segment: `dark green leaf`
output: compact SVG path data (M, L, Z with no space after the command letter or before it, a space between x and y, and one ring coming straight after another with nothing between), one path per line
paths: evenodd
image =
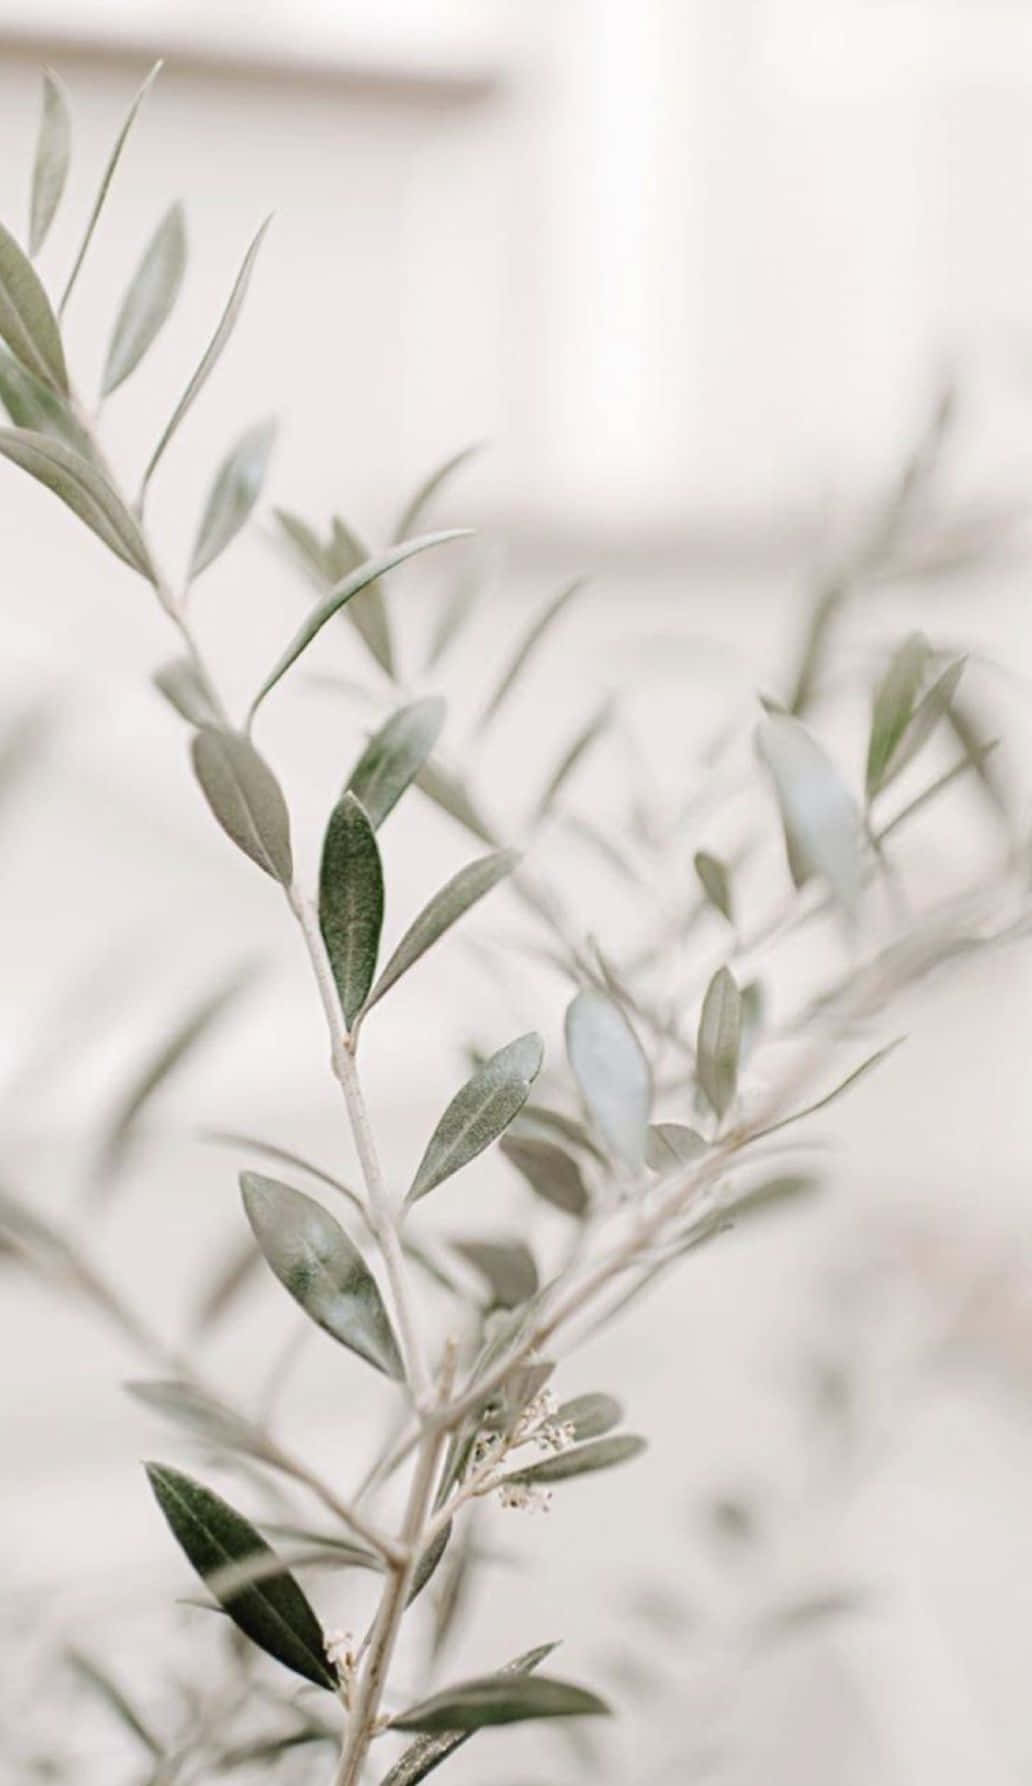
M38 253L48 234L64 190L70 159L70 115L64 88L48 68L43 75L42 110L33 169L30 205L29 250L33 258Z
M696 1067L698 1081L717 1117L723 1117L733 1101L737 1086L741 1038L741 995L736 981L727 967L723 967L713 976L704 998L698 1030Z
M909 724L930 654L930 647L922 635L916 633L909 636L895 653L875 693L867 758L865 783L868 800L882 787L888 765Z
M401 540L410 536L416 526L422 519L424 512L446 482L481 449L481 443L475 443L459 451L434 470L418 488L403 513L393 536L395 540Z
M856 912L861 880L857 833L858 821L857 807L822 749L800 722L783 714L769 714L757 729L757 747L773 779L784 827L789 860L796 885L815 874L822 876L848 914Z
M708 1143L695 1129L677 1123L658 1123L649 1128L646 1152L647 1163L654 1171L666 1173L678 1166L691 1163L700 1157L706 1150Z
M643 1165L652 1092L651 1073L639 1043L617 1003L592 988L579 993L567 1009L565 1024L567 1053L585 1105L609 1147L632 1169Z
M146 469L141 485L138 507L142 511L150 481L169 443L217 364L233 332L245 299L256 258L270 220L266 218L248 249L227 303L210 343L160 438Z
M153 677L154 684L183 719L195 727L218 727L219 718L207 689L191 659L185 658L174 660L160 668Z
M508 1482L547 1485L580 1475L607 1469L640 1455L646 1448L646 1442L642 1437L631 1434L617 1434L599 1438L544 1458L524 1468L508 1473L502 1480Z
M413 1203L464 1166L502 1134L525 1101L542 1064L543 1046L540 1036L531 1032L506 1045L488 1059L471 1077L448 1105L430 1140L406 1199Z
M505 1675L500 1673L459 1683L393 1717L391 1728L432 1732L473 1731L485 1727L542 1718L609 1714L609 1707L592 1692L552 1677L536 1675Z
M384 589L378 578L368 583L346 607L344 615L356 629L374 658L390 677L394 677L394 662L389 619ZM338 515L333 517L330 543L327 552L330 585L335 585L367 561L370 555L363 543Z
M135 519L121 501L101 471L59 439L28 430L0 428L0 453L57 495L121 559L151 582L156 581L147 548Z
M538 1270L531 1250L521 1241L503 1242L472 1239L451 1242L455 1251L462 1255L482 1276L489 1285L495 1304L507 1308L517 1307L534 1296L539 1288Z
M58 310L58 315L62 316L78 277L100 216L124 146L141 105L162 66L160 60L152 67L138 91L116 139L104 171L83 239L71 270Z
M38 378L6 351L0 349L0 399L10 419L18 428L53 437L63 442L86 460L95 461L95 449L87 429L77 420L68 400Z
M488 725L512 690L533 654L549 630L575 595L584 587L584 578L577 578L563 588L545 607L522 638L484 710L479 722L480 730Z
M185 221L181 204L177 202L166 213L147 247L123 299L109 343L101 384L101 396L108 396L133 372L155 339L174 308L185 272L187 252Z
M253 1526L219 1496L180 1472L153 1462L146 1466L150 1484L170 1529L191 1564L206 1583L228 1566L250 1559L275 1555ZM246 1636L288 1668L314 1684L332 1691L338 1686L325 1656L323 1633L308 1600L288 1570L233 1592L216 1593L221 1605Z
M609 1433L623 1418L623 1408L615 1398L605 1393L593 1392L568 1400L559 1406L555 1418L557 1424L572 1427L574 1438L578 1441L597 1439Z
M241 734L206 726L198 731L191 746L195 773L214 816L227 835L270 876L289 886L293 872L289 816L278 781L248 738Z
M382 1782L380 1786L417 1786L450 1754L470 1740L471 1732L453 1732L435 1736L422 1736L407 1749ZM501 1675L531 1673L558 1647L553 1643L533 1649L498 1670Z
M370 739L349 778L347 788L361 804L374 828L380 826L422 767L441 732L446 712L445 701L439 697L429 697L398 710Z
M349 1029L367 997L375 972L384 907L383 872L375 834L365 811L351 792L345 792L332 812L321 854L319 893L319 919L346 1023Z
M405 1373L393 1330L374 1278L348 1235L318 1202L282 1183L253 1172L243 1172L240 1179L245 1208L259 1246L273 1273L316 1324L392 1379L402 1380Z
M9 231L0 223L0 335L17 359L34 375L63 395L68 395L68 379L59 327L45 291L31 263Z
M409 558L432 547L465 536L458 529L447 532L428 535L392 548L362 565L334 586L315 607L290 642L262 684L251 705L249 719L253 718L261 703L300 656L334 614L377 578Z
M726 865L719 858L705 851L697 851L694 857L694 865L697 876L709 901L729 922L733 922L733 909L730 879Z
M385 994L451 926L513 870L519 859L514 851L499 851L466 865L433 897L407 930L389 959L367 999L365 1010L371 1009Z
M575 1217L581 1217L588 1211L589 1199L579 1165L572 1156L550 1141L510 1134L501 1141L501 1150L537 1194L553 1206Z
M234 445L218 469L202 517L190 561L189 577L192 581L223 552L245 525L260 495L277 430L276 421L270 418L247 430Z

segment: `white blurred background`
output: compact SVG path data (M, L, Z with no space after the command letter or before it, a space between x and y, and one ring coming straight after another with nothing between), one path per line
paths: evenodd
M983 692L1012 707L1032 664L1022 513L1032 456L1032 8L1016 0L251 0L0 1L0 216L22 230L44 60L70 87L76 132L70 192L40 264L61 279L115 128L150 59L169 59L130 145L69 315L69 355L89 395L118 299L162 210L185 199L192 260L176 318L104 420L118 467L137 467L203 346L254 228L275 213L236 339L162 469L152 520L173 564L183 560L214 464L241 426L270 412L282 418L271 497L321 520L335 508L375 541L431 466L468 442L488 443L439 512L498 544L491 593L450 676L455 748L504 645L564 576L589 571L594 584L482 765L504 815L607 689L623 696L671 763L783 673L802 622L798 604L828 513L848 516L887 487L947 372L962 393L945 484L963 509L1019 512L990 568L880 596L872 636L882 643L915 622L983 653ZM732 1241L568 1366L567 1388L617 1388L653 1447L644 1466L573 1491L524 1541L533 1569L496 1572L461 1654L478 1659L567 1632L567 1673L611 1666L624 1713L611 1778L849 1786L1016 1786L1032 1769L1024 1653L1032 1602L1028 1060L1032 1043L1028 955L1014 952L969 966L906 1005L907 1047L826 1124L839 1140L826 1210ZM170 1332L200 1270L237 1232L233 1158L195 1140L202 1126L246 1129L329 1160L344 1148L312 995L273 896L215 833L186 771L182 729L147 682L170 643L145 589L9 467L1 472L0 694L11 721L41 703L52 719L42 754L8 797L3 820L1 1174L61 1210L142 1049L234 959L263 962L257 990L161 1098L122 1202L87 1228ZM4 1546L14 1590L43 1598L62 1627L97 1617L117 1648L122 1606L168 1608L184 1581L135 1463L164 1442L117 1386L138 1364L84 1318L10 1276L2 1285ZM496 986L464 954L430 964L368 1043L370 1085L390 1171L401 1176L460 1074L464 1042L540 1024L555 1051L561 1000L521 971ZM197 622L237 701L295 623L306 595L259 524L209 576ZM308 855L369 718L315 685L270 707L263 742L284 773ZM393 930L469 850L431 814L391 826ZM291 1421L355 1474L339 1398L366 1392L360 1372L320 1353L299 1370ZM859 1589L861 1604L763 1653L741 1645L743 1610ZM840 1465L811 1434L807 1385L833 1368L854 1382L856 1433ZM230 1377L268 1366L289 1327L288 1312L261 1299L215 1359ZM705 1509L723 1495L755 1502L760 1539L713 1538ZM403 572L392 586L399 637L427 585ZM319 667L348 677L356 647L342 636ZM456 1782L504 1776L472 1748ZM498 1205L525 1210L504 1169L495 1171ZM606 800L605 757L578 785ZM575 1758L559 1752L550 1780L577 1779ZM592 890L584 929L607 923Z

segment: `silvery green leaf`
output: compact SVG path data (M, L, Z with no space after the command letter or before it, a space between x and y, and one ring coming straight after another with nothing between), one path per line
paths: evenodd
M48 68L43 75L42 110L33 169L30 204L29 249L33 258L39 252L49 231L64 191L70 159L70 115L64 88Z
M401 939L368 996L364 1010L370 1010L384 995L452 925L512 871L519 859L514 851L499 851L466 865L428 902Z
M229 1257L222 1260L198 1296L192 1315L192 1330L196 1336L204 1335L226 1312L256 1277L262 1261L261 1255L249 1236L244 1245L235 1245Z
M531 1032L504 1046L479 1067L451 1101L433 1133L407 1196L408 1203L415 1202L468 1163L502 1134L525 1101L542 1064L543 1046L540 1036Z
M486 728L516 684L527 664L547 633L573 598L584 586L584 578L577 578L564 587L545 607L522 638L485 707L478 723L480 729Z
M379 579L374 579L346 606L345 615L358 632L374 658L390 677L395 674L392 640L385 594ZM370 554L359 538L338 515L333 517L330 542L326 552L329 570L329 584L335 585L369 559Z
M101 395L107 396L122 384L135 369L154 341L173 309L179 294L186 266L187 250L185 223L182 205L177 202L166 213L146 249L124 297L113 328L101 381Z
M805 1107L779 1120L762 1131L756 1138L764 1137L812 1115L829 1106L892 1053L900 1045L903 1038L899 1037L877 1050L852 1071L828 1093Z
M70 273L58 309L58 315L62 316L80 272L126 141L141 105L162 66L161 60L154 64L137 92L117 137L106 165L81 244Z
M964 659L952 663L932 685L917 705L883 772L879 786L883 787L903 771L918 753L938 723L948 712L965 667Z
M415 527L422 519L426 509L446 482L481 449L482 443L475 443L454 454L432 472L416 491L403 513L393 535L395 541L409 537Z
M535 815L538 820L544 818L551 810L560 792L583 758L610 724L614 710L614 703L611 697L607 697L578 733L563 753L548 779L537 804Z
M426 1547L421 1554L414 1573L406 1604L410 1605L422 1592L437 1571L447 1548L452 1533L452 1522L448 1521Z
M260 495L277 430L276 420L269 418L247 430L237 441L219 467L204 509L190 561L189 577L192 581L223 552L245 525Z
M921 635L916 633L909 636L895 652L875 693L866 765L865 783L867 798L871 799L881 789L889 763L909 724L930 654L929 642Z
M426 669L434 668L460 633L468 620L482 591L483 583L482 573L468 568L464 575L460 576L442 610L433 631L426 654Z
M743 1063L748 1059L762 1030L765 1015L766 999L763 984L757 980L751 980L741 988L741 1012L742 1022L741 1059Z
M64 396L68 394L68 379L59 327L45 291L31 263L9 231L0 223L0 335L17 359L38 378Z
M340 582L317 604L290 642L262 684L251 705L250 715L252 719L261 703L334 614L364 588L399 564L422 551L464 536L460 529L424 536L395 547L365 563Z
M508 1482L546 1485L613 1467L640 1455L646 1448L646 1439L634 1434L617 1434L595 1439L543 1458L523 1468L508 1472L501 1480Z
M374 828L380 826L418 773L439 737L445 719L446 705L441 697L429 697L399 709L370 739L350 776L347 788L361 804Z
M543 1675L506 1675L501 1673L461 1682L398 1714L391 1721L391 1728L439 1733L476 1730L485 1727L542 1718L609 1714L609 1707L596 1695L578 1686Z
M96 460L94 445L88 432L77 419L67 400L37 377L5 350L0 350L0 400L14 426L61 440L86 460Z
M275 1557L273 1552L253 1526L220 1497L187 1476L162 1464L146 1465L150 1485L174 1537L201 1578L206 1583L230 1565L252 1558ZM338 1684L325 1656L324 1636L311 1606L294 1578L284 1569L281 1573L233 1592L215 1593L223 1608L249 1639L291 1670L316 1685L334 1691Z
M382 1782L380 1786L417 1786L453 1752L470 1740L472 1732L453 1732L435 1736L421 1736L406 1750ZM497 1672L503 1675L517 1673L532 1673L558 1646L553 1642L534 1649L515 1659Z
M539 1275L533 1254L523 1241L495 1241L470 1239L451 1242L452 1247L478 1271L488 1284L495 1303L501 1307L514 1308L530 1300L539 1289Z
M497 845L498 839L493 829L480 813L467 789L458 777L431 757L426 762L415 779L415 785L438 807L481 841L493 847Z
M201 1137L206 1141L240 1150L248 1150L269 1161L299 1170L343 1197L359 1215L364 1215L364 1204L355 1192L343 1181L294 1151L258 1138L235 1131L204 1130Z
M261 242L271 219L265 219L248 249L225 308L207 349L157 443L142 479L138 507L142 511L150 482L169 443L213 371L233 332L244 302Z
M693 1163L707 1150L708 1142L694 1129L678 1123L664 1122L650 1126L646 1149L646 1160L652 1170L664 1173L669 1172L678 1166Z
M799 721L783 714L769 714L756 729L757 748L771 775L780 809L790 858L796 881L817 874L823 877L847 913L855 914L861 881L858 845L858 817L856 805L821 747Z
M292 553L306 571L311 581L318 587L325 583L333 583L328 551L321 543L316 532L301 516L282 508L278 508L273 511L275 519L287 541Z
M194 664L187 657L169 662L153 675L154 684L184 720L196 727L218 727L219 719L208 692Z
M696 1067L698 1082L718 1117L723 1117L733 1101L737 1087L741 1037L741 995L736 981L727 967L722 967L712 978L703 1001L697 1038Z
M555 1139L591 1156L601 1164L606 1164L606 1157L582 1121L561 1111L535 1101L526 1105L513 1132L513 1138L533 1138L543 1136L547 1139Z
M128 1730L155 1759L162 1758L165 1746L150 1728L117 1681L92 1657L73 1646L64 1651L64 1660L82 1682L98 1696Z
M544 1200L565 1213L579 1218L585 1214L589 1206L588 1194L579 1165L573 1157L553 1142L528 1136L509 1134L501 1142L501 1151L520 1173L533 1191Z
M708 900L729 922L734 922L730 879L726 865L714 855L700 850L694 855L694 869Z
M743 1218L772 1212L787 1204L810 1198L820 1187L820 1181L814 1174L800 1173L780 1174L764 1181L729 1201L724 1207L724 1213L731 1216L736 1223Z
M197 778L214 817L229 837L269 875L289 886L293 872L289 817L279 782L248 738L241 734L206 726L197 731L192 747L192 759Z
M323 845L319 884L319 919L346 1023L349 1028L366 1000L375 972L384 908L383 872L375 834L365 811L351 792L345 792L332 812Z
M392 1326L376 1283L357 1248L339 1224L312 1198L264 1175L246 1171L239 1177L246 1212L259 1246L269 1266L295 1300L317 1325L393 1380L404 1380L404 1369Z
M262 1459L266 1459L268 1448L261 1432L234 1411L195 1385L175 1379L130 1381L125 1387L134 1398L189 1432L194 1438Z
M643 1165L652 1093L651 1071L625 1015L612 999L593 989L580 992L567 1009L565 1023L567 1053L585 1105L605 1142L632 1169Z
M139 525L99 469L63 441L40 433L19 429L0 429L0 454L29 473L65 503L121 560L153 583L155 575Z
M608 1434L623 1418L623 1407L613 1396L599 1392L591 1392L561 1403L554 1418L558 1425L572 1428L575 1441L593 1440Z

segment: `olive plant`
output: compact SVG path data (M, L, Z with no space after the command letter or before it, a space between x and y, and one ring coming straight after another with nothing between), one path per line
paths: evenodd
M146 1465L157 1508L216 1609L305 1688L275 1703L289 1720L261 1739L233 1735L234 1710L203 1708L192 1739L171 1748L152 1732L92 1658L78 1660L150 1751L153 1786L249 1762L277 1767L315 1744L335 1785L415 1786L485 1727L533 1719L602 1718L612 1710L594 1688L552 1673L552 1636L475 1676L403 1694L395 1667L400 1638L432 1581L439 1628L457 1615L463 1577L479 1565L474 1519L486 1500L533 1508L583 1475L630 1463L645 1446L609 1390L571 1396L555 1386L566 1351L674 1268L705 1269L692 1256L735 1224L813 1190L814 1175L783 1154L798 1125L885 1058L894 1037L857 1057L856 1037L912 981L957 953L1023 931L1027 911L1008 837L964 887L914 915L894 850L901 829L962 777L973 776L1000 807L990 741L960 697L964 658L912 633L878 658L858 792L815 729L838 619L901 554L951 415L944 400L875 521L819 575L795 671L757 703L751 758L720 738L670 814L638 787L622 829L578 813L566 798L578 766L616 724L608 701L565 741L523 828L539 842L532 872L477 786L477 749L441 754L447 706L435 688L471 605L472 587L460 579L429 640L416 697L400 683L388 578L397 565L454 549L465 532L418 530L468 455L459 452L406 503L392 539L371 551L340 516L327 529L292 511L275 511L277 537L312 592L306 616L261 677L243 715L231 713L191 619L198 582L248 523L263 491L275 427L248 423L217 465L180 582L173 581L146 513L149 493L184 419L228 348L266 232L258 228L208 342L129 493L106 460L97 420L69 378L61 325L152 73L119 132L59 301L53 302L33 265L63 196L72 133L64 88L46 74L25 247L0 226L0 395L13 425L0 430L0 455L44 485L151 590L177 637L178 655L155 671L155 686L189 727L192 773L214 820L245 859L277 888L302 940L362 1178L362 1190L266 1138L221 1136L241 1154L242 1242L208 1286L206 1319L221 1316L257 1256L312 1323L383 1379L393 1414L381 1447L351 1485L331 1480L202 1370L189 1350L166 1344L78 1243L10 1195L0 1206L8 1246L109 1314L160 1371L131 1385L137 1398L238 1469L245 1493L257 1474L278 1476L320 1510L262 1529L207 1484L165 1460ZM516 942L566 976L565 1061L549 1061L538 1033L490 1036L433 1128L405 1186L384 1175L361 1062L389 1026L392 989L503 883L533 928ZM296 873L291 808L260 741L264 713L337 617L351 622L376 676L375 723L326 820L316 886ZM532 1242L489 1233L449 1245L412 1226L412 1210L495 1145L564 1237L544 1272ZM386 961L380 951L386 892L379 831L416 794L429 800L473 839L478 852L417 911ZM105 401L133 374L173 311L187 259L183 211L175 204L161 220L115 313L99 389ZM643 890L669 879L662 920L617 949L581 932L546 845L565 829L604 871ZM827 982L775 1025L764 1009L761 978L742 969L788 933L820 922L834 943ZM97 1187L102 1193L148 1098L224 1007L233 987L207 999L144 1066L98 1158ZM352 1637L346 1612L326 1630L297 1577L311 1564L372 1572L380 1587L369 1629ZM582 587L570 582L545 604L510 656L485 677L476 735L492 724ZM753 834L731 851L714 844L714 804L727 792L751 802ZM948 735L956 748L943 769L921 772ZM253 1663L235 1649L232 1668L249 1681ZM759 852L760 889L746 870Z

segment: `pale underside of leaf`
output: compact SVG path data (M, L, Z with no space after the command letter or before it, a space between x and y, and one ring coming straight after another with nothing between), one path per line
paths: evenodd
M605 995L590 988L578 994L567 1010L565 1025L567 1053L586 1107L607 1144L627 1165L636 1168L643 1165L652 1092L651 1071L637 1039L620 1007Z
M432 1136L409 1191L407 1201L414 1202L472 1160L502 1134L522 1106L541 1067L543 1052L541 1038L532 1032L513 1041L491 1056L458 1092L445 1111Z

